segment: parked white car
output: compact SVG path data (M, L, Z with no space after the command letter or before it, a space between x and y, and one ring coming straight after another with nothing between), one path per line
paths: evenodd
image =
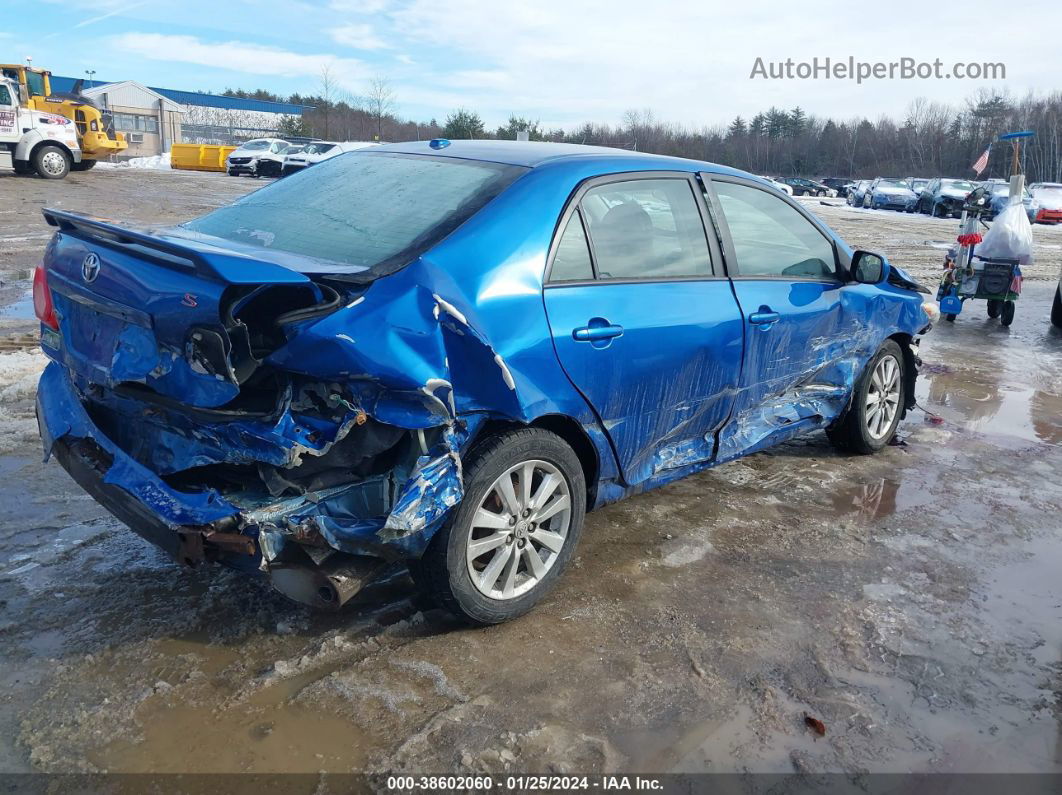
M285 157L282 174L285 176L346 152L378 145L373 142L356 141L340 142L317 141L306 145L300 152L290 154Z
M268 173L274 170L273 176L278 176L284 162L284 154L291 145L288 141L276 138L261 138L251 140L242 144L226 158L226 169L229 176L237 176L247 174L254 177L262 176L264 171Z
M771 184L771 186L790 196L793 196L793 190L791 186L767 176L761 176L761 179L765 180Z

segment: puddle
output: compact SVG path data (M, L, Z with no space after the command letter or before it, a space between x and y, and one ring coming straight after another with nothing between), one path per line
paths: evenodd
M18 320L33 320L35 317L33 305L32 290L29 290L23 295L12 302L0 307L0 318Z
M965 372L926 373L922 379L919 401L925 407L966 431L1008 435L1024 440L1058 444L1062 443L1062 396L1045 390L1029 388L1001 387L989 374Z
M197 707L179 703L168 706L164 711L149 710L143 718L142 742L120 741L107 745L88 755L89 760L110 772L139 773L188 773L189 759L194 759L196 773L289 773L348 772L362 767L369 743L362 729L338 717L296 704L280 703L263 707L252 705L220 712L212 706Z

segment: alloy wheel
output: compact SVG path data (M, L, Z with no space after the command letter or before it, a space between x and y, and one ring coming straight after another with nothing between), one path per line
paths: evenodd
M865 401L865 419L869 435L876 440L880 440L890 431L899 408L901 387L900 380L900 365L893 355L886 355L879 360L872 374Z
M558 467L544 460L530 460L512 466L496 479L480 503L472 519L467 543L466 562L469 577L479 592L492 599L507 600L521 596L537 586L557 561L567 539L571 518L571 491L566 478Z

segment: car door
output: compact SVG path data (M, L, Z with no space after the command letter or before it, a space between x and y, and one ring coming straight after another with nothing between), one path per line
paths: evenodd
M21 134L17 129L17 116L18 110L15 99L6 84L0 84L0 142L15 143L20 139ZM14 154L12 150L12 158Z
M720 434L720 460L751 452L833 419L846 401L852 374L840 364L858 337L855 327L846 329L840 272L834 241L824 228L796 203L753 182L730 176L705 175L705 182L723 246L728 272L745 319L745 352L740 386L733 408L733 417Z
M704 198L693 174L652 172L620 175L586 182L574 195L560 221L549 259L544 301L558 358L568 377L594 409L613 446L626 483L631 486L652 479L665 480L714 457L717 432L728 417L741 368L743 321L728 280L722 272L718 241L706 235Z

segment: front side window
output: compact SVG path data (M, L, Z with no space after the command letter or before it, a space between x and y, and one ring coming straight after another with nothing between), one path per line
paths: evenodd
M527 170L523 167L454 158L399 154L360 152L323 161L311 170L280 180L182 226L191 232L225 239L248 246L285 252L328 262L327 269L334 273L358 273L372 268L379 276L393 271L415 259L459 226ZM292 267L320 270L320 266L304 261Z
M764 190L727 182L713 182L730 232L736 254L738 273L743 276L761 276L830 279L835 278L835 257L832 243L803 215L781 198Z
M26 70L26 79L27 89L30 96L45 96L44 81L43 75L39 73Z
M5 85L0 85L0 105L9 106L13 104L11 96L7 86Z
M598 186L587 191L580 205L593 247L599 279L650 279L708 276L712 273L710 256L703 224L691 186L685 178L633 180Z

